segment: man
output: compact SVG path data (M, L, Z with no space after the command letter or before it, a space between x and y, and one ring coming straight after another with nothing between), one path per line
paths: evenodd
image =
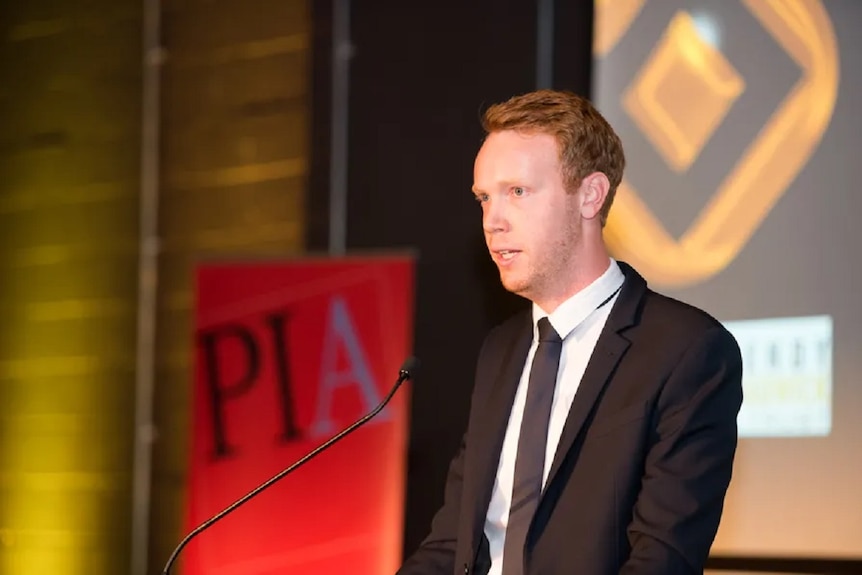
M701 310L652 292L634 269L609 257L602 231L626 162L618 136L588 101L572 93L544 90L516 97L488 109L482 121L487 136L475 160L473 193L481 204L486 242L505 288L532 301L532 308L491 330L480 351L467 430L449 471L444 502L420 548L403 565L398 575L441 575L487 573L494 575L639 574L667 575L701 573L718 526L731 474L737 439L736 417L742 401L740 352L735 341L719 322Z

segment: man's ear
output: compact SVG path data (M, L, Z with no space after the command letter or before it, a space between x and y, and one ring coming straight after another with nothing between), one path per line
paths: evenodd
M601 212L610 189L610 183L606 175L601 172L594 172L583 178L580 187L580 212L582 217L589 220L595 219L601 217Z

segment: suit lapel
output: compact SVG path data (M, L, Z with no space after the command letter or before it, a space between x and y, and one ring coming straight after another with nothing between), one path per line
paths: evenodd
M476 471L475 480L464 487L474 490L473 497L467 495L464 500L474 502L474 541L479 535L483 527L495 480L499 459L512 406L532 339L532 326L530 313L525 313L523 322L517 322L502 344L495 349L489 348L485 353L491 358L484 361L494 362L494 356L501 357L501 368L498 372L494 381L490 383L486 405L476 407L488 414L481 419L482 424L476 427L472 445L467 447L471 451L469 460L476 462L470 467Z
M550 485L560 468L565 457L580 434L589 415L615 369L631 343L619 332L634 324L641 299L645 292L646 284L642 277L629 266L622 262L617 262L627 278L614 308L609 315L606 325L596 344L574 398L556 450L546 485Z

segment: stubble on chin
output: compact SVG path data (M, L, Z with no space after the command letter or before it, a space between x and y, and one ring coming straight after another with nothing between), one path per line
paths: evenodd
M526 298L530 288L530 283L529 278L521 276L515 276L511 274L508 277L504 272L500 271L500 278L502 286L508 291L512 293Z

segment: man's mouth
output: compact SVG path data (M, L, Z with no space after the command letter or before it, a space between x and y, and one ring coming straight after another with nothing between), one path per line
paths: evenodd
M501 250L492 250L493 259L499 264L506 264L512 261L520 252L519 250L505 249Z

